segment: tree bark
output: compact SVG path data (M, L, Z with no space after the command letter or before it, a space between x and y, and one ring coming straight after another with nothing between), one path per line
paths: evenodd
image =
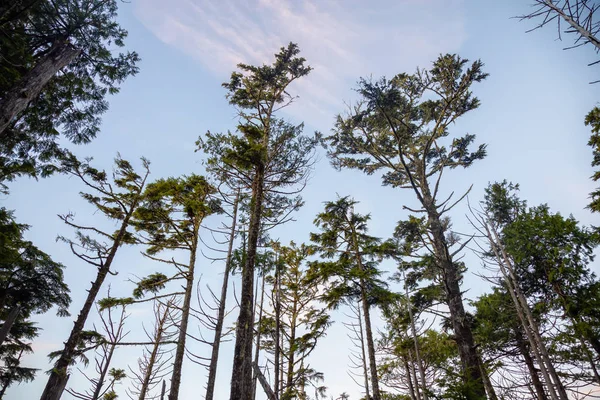
M106 357L105 362L101 369L99 377L97 379L94 392L91 400L96 400L100 399L101 392L106 378L106 376L109 370L113 354L116 347L116 343L114 343L109 345L108 353Z
M413 383L411 368L409 365L407 358L404 355L402 358L406 372L408 386L410 398L413 400L418 400L416 396L416 395Z
M282 372L280 360L281 356L280 335L281 324L280 323L280 312L281 308L280 295L280 279L279 256L276 261L275 282L275 321L275 336L274 341L275 345L274 354L274 376L275 398L278 399L281 392L281 384L283 380L281 377L281 372Z
M41 397L41 400L59 400L66 385L68 378L67 371L76 353L76 349L80 335L84 328L85 324L96 298L103 283L110 270L113 261L126 233L127 226L135 208L133 205L129 212L124 218L107 258L99 269L95 280L93 281L85 302L74 324L69 337L59 358L56 362L53 368Z
M258 330L259 334L257 336L257 341L254 360L254 364L258 365L260 353L261 345L260 338L260 334L262 326L262 320L264 300L265 284L265 279L264 274L262 278L261 289L261 296L259 309L258 324ZM253 400L255 400L256 396L257 382L258 376L255 374L253 374L253 385L252 389L253 393Z
M142 384L140 390L140 394L138 400L145 400L150 384L154 367L156 361L163 337L165 329L164 327L167 320L169 316L169 305L167 305L162 316L159 315L159 321L157 321L157 328L156 333L154 336L155 341L148 361ZM164 385L166 384L163 379L163 391L165 390Z
M289 350L288 363L287 377L286 388L286 392L291 394L291 391L293 387L294 375L295 351L296 333L297 313L298 301L296 296L293 301L292 310L292 316L290 324Z
M364 338L363 329L362 314L361 309L359 304L357 307L358 315L358 319L360 334L361 351L362 357L364 381L365 381L365 392L367 400L371 400L369 382L367 362L367 359L365 351Z
M539 375L532 358L527 344L523 337L521 332L517 329L515 333L516 343L528 369L535 391L538 400L549 400L545 392L544 387L539 377Z
M231 266L231 262L236 229L238 206L240 192L238 189L233 207L233 214L225 268L218 310L217 314L217 318L212 346L211 356L205 400L213 400L215 383L218 363L219 351L225 315L228 284Z
M425 183L422 187L423 204L428 216L429 230L431 234L435 260L442 273L446 302L450 312L450 318L461 361L464 381L469 387L468 399L476 400L487 399L478 356L472 331L464 308L462 294L460 287L460 272L458 267L454 262L448 248L439 212L429 191L429 187Z
M414 344L415 351L415 355L420 376L421 380L421 391L423 400L428 400L427 390L427 386L424 368L420 354L420 350L418 342L418 338L412 309L412 305L409 294L407 286L405 284L405 292L407 299L408 305L408 309L410 320L411 328L411 332ZM403 273L403 278L405 281L404 271ZM418 390L418 381L417 383L417 392Z
M198 241L198 234L200 227L200 222L196 220L196 225L194 229L188 269L186 276L186 284L184 301L182 307L182 312L176 351L173 366L170 390L168 400L177 400L179 396L179 392L181 381L182 370L185 353L185 348L187 336L187 330L191 305L191 301L194 283L194 272L196 260L196 256Z
M533 317L526 298L521 289L510 258L505 249L495 228L484 221L486 232L492 246L491 246L505 280L510 295L514 303L517 314L529 341L531 349L537 361L547 386L550 396L554 400L567 400L568 396L550 358L542 337L541 336L538 325Z
M80 54L80 50L76 49L66 41L62 40L54 43L46 55L41 58L32 69L23 76L3 97L0 101L0 141L6 141L8 138L7 129L17 116L26 109L30 102L34 100L41 92L49 81L55 76L58 71L68 65Z
M21 306L16 304L11 310L5 321L0 329L0 345L3 344L7 337L19 314Z
M375 352L371 323L369 306L367 300L366 292L364 282L361 282L361 288L363 311L366 338L371 379L373 394L373 400L381 400L381 396L379 388Z
M237 322L233 366L232 371L230 400L252 400L252 357L253 333L253 297L254 273L261 219L264 188L264 181L265 167L262 163L257 166L252 188L252 195L251 214L249 224L247 259L242 272L242 286L240 300L240 311Z
M164 379L162 382L162 387L161 391L160 400L164 400L166 391L166 382Z
M254 372L262 386L268 400L275 400L277 399L274 392L273 391L269 385L266 379L260 370L260 369L257 364L252 363L252 367L253 365Z

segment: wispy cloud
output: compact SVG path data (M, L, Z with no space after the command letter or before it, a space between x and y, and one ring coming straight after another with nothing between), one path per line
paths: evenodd
M295 90L302 100L289 111L301 119L317 124L331 121L333 115L341 109L343 100L351 96L350 89L360 76L391 74L412 70L418 65L428 65L439 53L457 51L465 38L461 0L403 0L366 2L358 0L260 0L238 1L216 0L138 0L135 5L136 16L159 39L193 57L219 78L223 79L241 62L254 64L271 62L273 53L291 41L296 42L314 70Z

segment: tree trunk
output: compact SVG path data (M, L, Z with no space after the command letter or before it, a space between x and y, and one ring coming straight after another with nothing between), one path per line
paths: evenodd
M160 400L164 400L166 392L166 382L164 379L162 382L162 387L161 391Z
M0 345L2 345L8 336L8 335L18 316L20 311L21 305L15 305L11 310L5 321L0 329Z
M116 347L116 343L112 343L114 344L109 345L109 349L104 364L101 369L99 377L97 379L94 392L91 400L99 400L101 393L106 377L107 373L108 373L114 351Z
M432 236L433 249L436 262L442 272L446 300L450 313L450 318L461 361L464 382L468 385L469 391L466 397L470 400L486 399L486 394L478 356L472 331L465 312L460 284L461 277L459 269L452 259L448 248L444 231L437 209L428 187L423 187L423 205L428 215L429 230Z
M0 141L7 141L9 138L6 130L18 115L26 109L30 102L36 98L41 92L50 79L55 76L58 71L68 65L80 54L80 50L76 49L66 41L62 40L54 43L46 55L41 58L32 69L23 76L3 97L0 101Z
M292 393L294 373L295 353L296 330L297 316L297 306L298 302L297 298L294 298L292 308L292 316L290 324L289 350L288 363L287 377L286 388L286 392L291 394Z
M535 391L538 400L549 400L545 392L544 387L540 379L537 371L532 357L531 357L529 349L523 337L521 332L517 329L515 333L516 343L528 369Z
M369 384L368 370L367 363L367 359L365 351L364 338L362 322L362 314L360 304L357 306L360 335L361 350L363 367L363 372L365 384L365 392L367 400L371 400Z
M486 369L483 362L480 357L479 363L480 361L481 372L485 388L487 394L487 398L490 400L498 400L495 390L493 386L487 370Z
M219 351L225 315L228 284L231 266L231 261L236 228L238 207L240 192L238 189L233 207L233 214L225 268L217 316L211 354L211 358L209 366L209 370L205 400L213 400L217 369L218 363Z
M84 328L88 316L92 308L98 293L111 267L117 251L121 244L125 235L131 217L136 206L132 206L129 212L125 217L123 221L109 253L101 267L98 270L97 276L88 292L86 300L74 324L69 337L59 358L56 362L41 396L41 400L59 400L66 385L68 378L67 371L73 360L79 340L79 337Z
M258 329L259 334L257 336L257 341L254 360L254 364L258 365L260 353L261 345L260 338L260 334L262 326L262 320L264 300L265 284L265 278L264 274L262 278L261 289L261 296L259 309L258 324ZM253 394L253 400L255 400L256 396L257 382L258 376L255 374L253 374L253 388L252 386Z
M408 288L405 283L405 292L407 299L408 305L408 309L410 320L411 328L411 332L414 344L416 361L418 367L421 380L421 391L423 400L428 400L427 390L427 386L424 368L420 354L420 350L418 342L418 337L413 314L412 309L412 305L409 294ZM403 273L403 278L405 281L404 271ZM418 390L418 382L416 385Z
M192 241L192 245L190 249L190 257L188 269L186 276L185 296L182 308L181 322L179 328L179 332L176 351L173 366L170 389L169 393L168 400L178 400L181 381L182 368L184 359L188 325L194 281L194 272L196 260L196 256L198 241L198 234L201 222L197 222L194 228L194 235Z
M568 15L559 7L554 4L552 0L544 0L543 3L548 7L555 11L558 14L571 26L573 30L577 31L580 35L589 41L592 45L596 47L597 51L600 51L600 40L593 35L591 31L589 31ZM592 24L591 19L592 18L590 15L590 24ZM594 6L592 2L592 7Z
M150 384L154 367L156 361L163 337L164 331L165 331L164 326L169 316L170 307L167 305L163 314L157 322L157 329L156 333L154 337L154 344L147 365L142 384L140 390L140 394L138 400L145 400ZM165 389L165 382L163 379L163 392Z
M277 398L275 394L269 385L266 379L260 370L260 369L257 364L252 364L254 371L254 372L262 386L268 400L276 400ZM229 399L232 400L234 399Z
M259 164L256 169L256 173L253 182L252 189L251 214L249 224L247 259L242 272L242 286L240 300L240 311L237 322L233 366L232 371L230 400L252 400L252 357L253 333L253 296L254 274L258 240L260 232L264 186L265 165Z
M278 399L281 392L280 387L282 382L281 375L282 370L280 364L281 353L280 340L280 329L281 331L280 316L281 305L280 298L280 278L279 257L277 257L275 275L275 284L274 288L275 292L275 336L274 341L275 345L274 354L274 378L275 398Z
M410 367L407 359L406 356L402 356L402 359L406 373L407 378L407 382L409 393L411 400L417 400L413 384L412 376Z
M381 396L378 383L377 369L373 336L372 331L369 306L367 302L367 298L364 281L361 284L361 288L363 311L366 338L371 379L373 394L373 400L381 400Z
M408 370L409 378L414 384L413 390L416 400L421 400L421 396L419 388L419 381L417 377L417 374L412 356L412 352L408 348L408 354L410 361L411 359L410 366L410 370ZM408 368L408 363L407 366Z
M531 349L539 365L551 398L554 400L567 400L568 396L550 358L537 324L532 314L524 294L522 292L510 258L506 252L498 234L495 228L484 221L486 231L499 266L514 304L517 314L529 341Z

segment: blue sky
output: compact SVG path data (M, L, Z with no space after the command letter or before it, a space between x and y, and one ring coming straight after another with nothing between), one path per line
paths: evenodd
M194 152L196 138L208 130L222 131L236 127L235 112L227 103L221 86L239 61L252 64L270 62L278 48L294 40L315 71L290 89L300 97L283 115L294 122L305 121L307 133L317 130L328 133L335 118L355 96L351 89L359 78L413 72L417 66L426 67L441 53L457 53L469 59L482 59L490 78L473 88L483 105L452 127L455 134L476 133L478 142L488 143L488 157L467 170L449 173L443 190L459 192L474 184L470 199L477 202L488 182L506 179L520 183L522 196L531 204L548 203L553 210L573 215L586 224L600 224L599 218L584 209L593 186L590 149L586 146L590 130L583 125L584 116L598 101L598 87L587 83L598 79L599 70L585 66L595 58L590 48L562 51L570 42L558 42L554 26L526 34L533 22L510 19L529 10L528 1L382 0L367 2L356 0L264 0L236 1L184 0L135 0L121 5L120 20L129 33L127 45L141 54L141 72L123 85L121 93L110 98L110 111L105 115L101 133L93 143L75 149L80 156L93 156L98 166L109 169L116 152L131 160L144 156L152 161L153 178L202 172L201 154ZM73 179L59 176L39 181L23 179L11 184L11 195L2 199L2 205L15 210L19 221L33 225L26 237L67 266L66 279L72 291L74 313L80 305L94 272L72 256L64 245L55 242L56 233L70 234L55 215L73 210L82 221L97 223L100 218L77 196L82 187ZM357 210L372 214L371 233L385 238L391 234L397 220L406 216L401 205L415 205L411 192L381 187L378 178L353 171L335 172L323 154L303 195L307 204L296 216L296 220L272 235L284 241L306 241L322 202L334 199L336 194L351 195L361 202ZM360 391L346 374L348 342L341 312L333 317L337 321L316 351L312 366L325 373L325 383L334 397L345 390L356 400ZM71 328L71 320L48 314L35 318L45 330L34 346L37 352L23 363L47 370L46 353L58 349ZM113 293L126 294L131 288L124 280L153 271L155 267L139 256L139 249L131 248L119 254L117 269L124 271L111 281ZM206 375L203 369L188 362L184 373L181 399L198 398ZM481 271L479 260L467 254L466 296L472 299L486 290L486 284L473 273ZM230 342L223 349L216 398L227 399L232 351ZM35 382L9 389L8 398L37 398L46 382L41 372ZM220 265L201 261L198 269L206 283L218 285ZM464 207L456 207L452 216L456 230L469 233ZM132 311L132 339L141 337L135 325L149 318L148 310L138 308ZM114 366L135 365L136 351L124 349ZM81 387L82 381L76 372L68 386Z

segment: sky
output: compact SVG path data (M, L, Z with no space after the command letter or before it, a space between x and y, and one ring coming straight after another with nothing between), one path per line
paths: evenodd
M590 149L586 145L590 133L583 123L584 115L598 103L598 86L587 83L598 79L599 69L586 66L595 59L590 48L563 51L571 42L559 42L554 25L526 34L534 23L510 18L530 11L528 1L394 0L361 1L357 0L251 0L247 1L207 0L133 0L120 6L119 22L129 31L127 46L141 54L140 73L124 82L120 93L109 98L110 110L104 115L101 133L91 144L74 148L77 155L94 157L95 166L109 170L117 152L130 161L143 156L151 160L152 178L203 173L202 155L194 151L197 138L207 131L223 131L236 128L236 111L227 103L222 85L238 63L256 64L269 63L280 47L294 41L315 71L289 88L299 98L281 115L293 122L305 122L305 132L330 132L336 115L357 98L352 89L360 77L377 78L428 67L440 53L456 53L471 60L481 59L490 77L472 89L481 102L481 107L460 119L451 129L451 134L476 133L478 143L487 143L488 156L466 170L452 171L443 184L444 193L461 193L473 185L469 198L473 203L480 200L487 183L505 179L521 184L521 196L532 205L544 203L565 215L572 214L584 224L600 224L600 218L587 212L588 195L593 189ZM0 204L15 211L18 221L32 225L26 237L66 266L66 280L72 291L74 317L81 304L95 272L71 255L65 245L56 242L56 234L72 235L56 216L72 211L81 222L105 223L77 194L84 188L73 178L57 176L39 181L22 179L10 184L10 195L0 199ZM334 171L322 150L309 184L303 192L305 204L292 222L271 234L285 243L308 241L315 215L321 210L324 202L348 194L360 202L356 211L371 214L370 232L377 237L390 237L397 221L407 216L402 207L416 205L411 192L381 186L377 176L367 176L357 171ZM335 398L344 391L358 400L361 391L347 375L349 341L342 323L346 318L340 311L332 316L336 321L311 358L312 367L324 373L328 394ZM24 359L22 364L48 370L47 353L60 349L72 325L71 318L58 318L51 312L34 318L44 330L34 344L35 353ZM156 266L139 256L140 248L125 248L118 256L116 269L125 271L110 280L112 294L125 296L132 289L128 279L155 271ZM202 368L186 361L180 399L199 398L207 374ZM465 298L474 299L489 287L477 274L482 272L480 260L470 254L465 255L468 271L464 280ZM223 346L215 396L218 400L228 398L233 343L229 342ZM40 395L46 382L42 371L34 382L9 388L7 399L34 399ZM204 282L216 288L221 280L222 264L202 260L198 268ZM152 319L148 308L131 309L131 340L140 338L139 325ZM459 232L472 233L465 216L465 204L452 210L453 226ZM115 360L115 367L134 366L140 349L122 349ZM75 370L68 387L82 388L85 382ZM125 385L119 385L116 390L126 399ZM206 354L207 349L197 345L196 351ZM394 266L386 263L384 268L393 273Z

